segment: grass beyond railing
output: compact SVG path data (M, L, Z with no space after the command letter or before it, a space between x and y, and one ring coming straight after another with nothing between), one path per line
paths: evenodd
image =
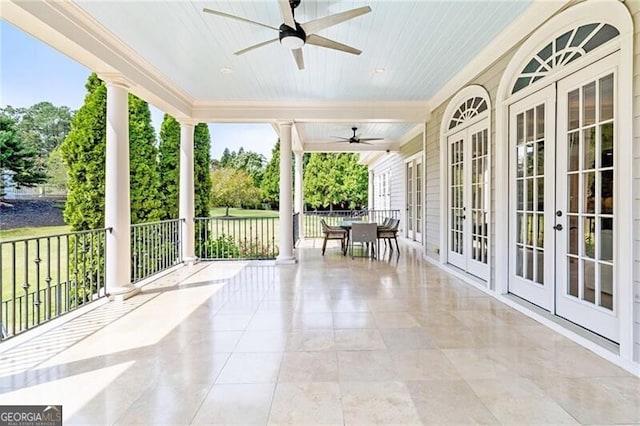
M279 219L275 217L212 217L208 218L195 218L196 246L196 256L201 259L274 259L278 253L278 229Z
M379 223L383 222L385 218L389 218L398 219L400 214L400 210L344 210L322 211L304 211L304 238L321 238L324 236L320 222L322 218L331 226L338 226L343 220L347 220L351 218L356 218L359 220Z
M13 336L105 295L104 259L105 255L105 239L108 229L95 230L19 239L0 242L0 318L2 338Z

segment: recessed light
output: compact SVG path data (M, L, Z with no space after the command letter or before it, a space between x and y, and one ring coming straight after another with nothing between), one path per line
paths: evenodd
M377 74L381 74L385 72L385 68L375 68L374 72Z
M233 72L232 68L228 67L224 67L220 69L220 72L224 74L229 74Z

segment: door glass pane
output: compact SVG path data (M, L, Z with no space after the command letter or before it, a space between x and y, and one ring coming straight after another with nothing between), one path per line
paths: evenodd
M534 109L530 109L526 111L525 125L526 131L526 141L529 142L533 140L534 138Z
M544 137L544 122L545 118L544 114L545 106L546 105L542 104L536 107L536 134L535 138L538 139L543 139Z
M601 290L600 299L600 306L604 307L611 310L613 309L613 269L611 265L602 263L599 263L600 275L600 286Z
M529 248L526 248L526 255L525 259L526 267L526 274L525 278L529 280L533 280L534 278L533 274L534 268L534 262L533 249Z
M537 217L537 235L536 239L535 244L537 247L542 248L544 247L544 215L542 214L538 214Z
M601 197L602 201L601 206L601 214L613 214L613 185L614 183L613 170L606 170L601 173Z
M579 105L579 89L577 89L568 93L568 109L567 113L568 121L568 129L571 130L578 128L579 124L579 114L580 110Z
M534 179L530 178L529 178L527 179L526 180L526 184L527 210L532 211L534 208L534 202L533 204L534 196L533 190L534 186Z
M607 261L613 261L613 218L601 218L600 223L600 235L599 242L600 246L599 259Z
M578 297L579 270L578 265L578 259L573 257L567 257L568 271L568 278L567 293L572 296Z
M600 126L601 141L601 145L600 158L601 163L600 167L613 167L614 163L613 149L614 149L613 143L614 139L613 130L613 123L607 123Z
M536 269L536 282L540 284L544 284L544 251L542 250L537 250L535 251L536 255L536 260L537 264Z
M585 256L591 258L595 258L596 242L595 218L591 217L584 218L584 230L583 234L584 250L583 252Z
M585 148L584 157L583 169L594 169L596 166L596 161L595 157L596 151L596 136L595 134L596 128L592 127L583 131L584 150Z
M583 213L595 213L595 201L596 193L595 172L588 172L583 174L584 190L584 198Z
M578 213L579 209L579 174L575 173L568 175L567 180L568 208L568 212L573 213Z
M544 140L540 141L536 144L536 162L537 166L536 171L538 175L544 174Z
M596 84L597 83L593 82L588 84L583 87L583 126L587 126L591 125L595 123L595 116L596 88Z
M525 148L524 146L521 146L517 147L517 177L523 177L524 175L525 152Z
M596 263L591 261L583 260L583 300L593 303L595 303L596 286L595 273L595 267Z
M600 121L609 120L613 118L613 73L607 76L600 79Z
M568 171L575 171L579 170L579 136L579 132L573 132L569 134L568 141Z
M568 254L578 255L579 228L578 225L578 217L574 215L573 216L569 216L568 221L569 226L568 233Z

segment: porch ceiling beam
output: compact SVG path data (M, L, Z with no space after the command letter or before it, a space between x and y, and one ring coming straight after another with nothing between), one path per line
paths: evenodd
M352 143L337 143L333 141L331 142L308 142L304 144L304 152L387 152L398 151L400 146L396 143L373 144L369 145Z
M193 108L193 118L205 122L272 122L276 120L293 120L297 122L334 122L351 123L355 121L378 122L424 122L428 120L430 111L427 102L382 102L378 101L356 102L324 102L320 101L298 102L279 102L267 101L199 103L195 101Z

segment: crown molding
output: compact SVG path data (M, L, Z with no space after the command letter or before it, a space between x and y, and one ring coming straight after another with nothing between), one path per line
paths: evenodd
M234 102L230 101L210 102L204 102L194 101L192 116L202 121L215 122L262 122L285 121L293 120L299 122L351 122L356 121L379 122L425 122L429 116L429 109L427 102L378 102L374 101L360 102L327 102L315 101L293 102L265 101L252 101Z

